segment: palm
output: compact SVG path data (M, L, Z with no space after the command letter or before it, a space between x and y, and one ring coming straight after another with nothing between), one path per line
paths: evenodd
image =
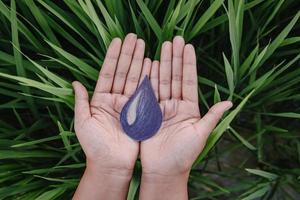
M162 101L160 105L165 112L162 126L157 135L143 143L142 148L143 155L146 159L142 161L145 166L144 170L149 173L157 171L159 169L160 173L167 174L165 173L175 174L187 171L192 164L196 157L198 152L203 146L194 142L199 136L193 124L200 119L200 115L198 109L198 105L194 103L178 100L170 100L166 101Z
M133 169L135 160L139 149L138 143L132 140L126 136L123 132L119 122L119 116L120 114L118 105L122 106L127 101L127 97L117 94L99 94L99 98L103 100L97 105L91 105L91 113L92 117L85 121L81 129L79 129L77 134L79 137L83 134L88 133L90 137L83 137L79 139L87 157L92 158L94 162L106 162L106 167L118 166L124 169Z

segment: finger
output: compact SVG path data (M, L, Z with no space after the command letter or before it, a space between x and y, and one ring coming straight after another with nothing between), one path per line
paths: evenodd
M142 69L144 56L145 47L145 43L142 39L138 39L136 43L134 53L133 58L131 62L130 68L127 76L126 81L124 92L125 95L128 96L132 95L136 89L138 85L139 80Z
M159 63L160 65L159 61L156 60L152 62L151 70L150 74L150 78L151 84L155 94L156 98L158 99L159 82Z
M183 37L179 36L177 36L173 39L173 43L172 66L172 88L171 92L172 98L179 99L181 99L182 81L182 74L183 56L183 52L185 43Z
M100 71L98 80L96 85L95 92L96 93L108 93L111 91L114 75L118 60L122 42L120 38L114 38L110 44L107 51L102 67Z
M145 58L143 64L142 72L140 77L139 86L144 79L146 75L147 75L150 80L151 65L152 63L150 59L149 58Z
M167 41L163 43L161 53L161 60L159 68L159 96L160 100L165 100L170 99L171 93L171 69L172 49L172 43L168 41Z
M87 119L91 117L88 94L86 89L80 82L76 81L75 80L72 84L75 94L75 106L74 110L75 116L75 129L83 123Z
M118 63L114 79L113 87L112 92L115 93L119 93L119 94L123 93L125 83L130 64L131 64L132 59L137 37L135 34L131 33L125 37L122 47L121 52Z
M193 45L189 44L188 44L184 46L183 61L183 69L182 88L182 99L194 102L198 102L198 95L197 86L198 88L197 79L196 58L195 51Z
M220 102L211 107L204 117L199 120L198 122L194 123L194 126L197 132L197 133L201 135L201 139L202 141L206 141L209 135L216 126L225 111L229 110L232 106L232 102L230 101L222 101L224 102Z

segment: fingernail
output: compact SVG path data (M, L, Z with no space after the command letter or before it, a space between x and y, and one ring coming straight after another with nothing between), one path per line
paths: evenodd
M227 101L226 110L229 110L233 105L234 104L230 101Z
M135 37L136 39L137 35L134 33L128 33L127 36L131 37Z

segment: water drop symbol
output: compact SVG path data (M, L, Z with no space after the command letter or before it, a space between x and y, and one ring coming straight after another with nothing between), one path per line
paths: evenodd
M121 125L124 131L127 135L135 140L140 141L145 140L153 136L159 129L161 125L162 121L162 114L161 110L154 93L153 89L149 80L148 76L146 76L142 82L135 92L129 99L124 106L122 110L120 115L120 119Z

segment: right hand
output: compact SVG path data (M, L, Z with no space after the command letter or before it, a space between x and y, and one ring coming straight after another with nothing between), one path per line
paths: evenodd
M145 69L150 70L151 63L150 59L144 59L145 42L141 39L137 39L136 35L131 33L127 35L122 45L121 39L117 38L113 39L108 49L91 102L89 103L88 95L87 91L83 85L76 81L72 83L75 91L75 132L86 156L87 160L87 166L91 165L98 170L104 173L111 173L131 176L139 150L139 143L128 137L123 131L120 125L119 118L121 110L123 106L136 89L140 78L140 74L143 64Z

